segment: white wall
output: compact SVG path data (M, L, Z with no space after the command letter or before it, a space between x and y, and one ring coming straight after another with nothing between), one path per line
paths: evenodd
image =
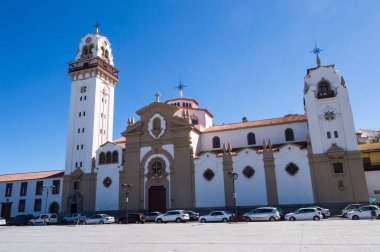
M376 200L376 202L380 202L380 171L365 171L365 176L366 178L368 191L369 197L375 198ZM376 194L375 195L375 190L379 192Z
M210 153L205 153L198 159L194 160L195 166L195 185L196 203L196 207L225 207L224 183L222 159L223 158L215 156L217 155ZM203 176L204 172L208 169L211 169L215 175L211 181L207 181Z
M314 202L310 171L307 155L307 149L301 149L297 146L291 145L287 145L283 147L277 152L274 152L275 171L276 175L278 196L279 204L301 204L312 203ZM298 166L299 170L294 176L288 174L285 169L290 162L294 163Z
M212 150L212 137L217 136L220 138L221 146L222 147L224 143L230 143L233 148L248 147L247 142L247 134L251 132L255 133L256 141L256 145L252 146L262 146L263 140L271 139L272 144L281 144L285 143L285 130L289 128L293 129L295 140L295 142L302 141L306 141L308 134L308 130L306 122L298 122L296 123L282 124L270 126L256 127L240 129L215 132L206 132L201 134L201 147L200 151L205 151Z
M256 151L247 149L239 152L237 156L233 156L233 170L240 174L235 184L237 198L236 199L238 206L267 205L268 204L265 177L264 164L263 159L263 154L257 154ZM243 174L243 169L247 166L251 166L255 171L254 175L250 178L246 178Z
M46 207L46 211L49 212L49 207L52 202L57 202L61 209L62 192L63 186L62 182L62 178L51 178L47 179L29 180L22 181L0 182L0 202L12 202L11 217L13 217L19 214L33 214L34 216L45 213L45 205ZM60 180L60 189L58 194L52 194L49 188L49 191L46 205L46 190L42 191L42 195L36 195L36 185L37 181L43 181L43 184L50 188L53 184L53 180ZM20 196L21 182L27 182L27 192L26 196ZM12 193L11 197L5 197L6 183L12 183ZM19 203L19 199L25 199L25 212L18 212ZM41 199L41 211L35 212L34 209L35 199Z

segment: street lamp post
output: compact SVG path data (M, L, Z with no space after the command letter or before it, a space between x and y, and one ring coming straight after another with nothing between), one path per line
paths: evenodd
M237 211L236 198L235 183L235 179L236 181L239 175L238 173L234 172L230 172L232 171L228 172L228 175L232 178L233 186L233 202L235 210L235 218L237 218Z
M52 192L54 190L55 186L52 186L48 187L47 185L43 185L42 188L43 191L46 190L46 194L45 205L45 214L47 214L47 208L48 196L49 192Z
M132 192L133 186L132 184L122 184L122 187L125 192L125 201L126 211L125 216L126 222L125 224L129 223L128 222L128 206L129 194L131 190Z

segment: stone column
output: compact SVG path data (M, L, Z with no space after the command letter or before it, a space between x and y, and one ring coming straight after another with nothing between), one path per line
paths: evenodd
M233 164L231 152L227 151L224 151L223 158L223 163L222 161L223 167L224 185L225 199L225 203L226 207L234 207L233 202L233 183L232 179L228 174L228 173L233 171Z
M263 156L264 165L266 184L267 196L268 204L271 205L277 205L279 204L278 200L277 185L275 170L274 158L273 153L271 146L267 148L266 146L264 147Z

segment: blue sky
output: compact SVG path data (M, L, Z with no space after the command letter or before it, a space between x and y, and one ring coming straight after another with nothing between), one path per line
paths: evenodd
M73 61L81 37L94 31L94 24L99 20L101 33L111 40L115 64L120 71L120 81L116 88L115 103L114 138L118 138L126 126L128 117L135 115L135 111L153 101L155 92L160 91L164 100L176 97L177 93L174 87L180 79L189 86L184 90L184 97L197 99L202 107L214 113L214 124L239 122L244 115L250 120L279 117L289 113L303 113L303 79L307 68L315 67L315 56L309 52L313 49L315 37L319 46L325 50L321 55L322 64L335 64L345 78L349 91L356 128L380 129L379 104L380 85L378 78L379 69L380 23L380 1L281 0L277 1L198 0L146 1L2 1L0 11L1 48L0 91L1 124L0 131L0 174L57 169L64 169L68 115L70 79L67 75L67 62Z

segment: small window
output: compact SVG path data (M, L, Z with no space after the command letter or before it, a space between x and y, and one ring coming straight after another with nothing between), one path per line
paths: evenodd
M83 143L81 146L81 149L83 149Z
M337 138L338 138L338 132L336 131L334 131L334 137Z
M292 176L294 176L298 173L299 169L297 165L294 163L292 162L288 164L285 169L288 174Z
M82 133L84 133L84 128L82 128Z
M80 167L82 167L82 162L80 162Z
M40 212L41 210L41 206L42 200L40 199L35 199L34 207L34 211L36 212Z
M75 190L79 190L80 183L78 182L80 181L75 181L73 184L74 191Z
M20 196L26 196L27 192L27 188L28 182L22 182L21 185L20 192Z
M77 133L80 133L80 128L78 128Z
M247 141L248 145L255 145L256 143L255 134L253 132L249 132L251 133L248 133L247 137Z
M210 181L214 178L215 174L211 169L207 169L203 174L203 177L208 181Z
M334 174L342 174L344 173L343 164L341 163L333 163L333 168Z
M7 183L6 186L5 197L11 197L12 193L12 189L13 185L12 183Z
M212 139L212 145L214 149L216 148L220 148L220 138L216 136Z
M25 210L25 206L26 200L25 199L21 199L20 201L19 199L18 212L24 212Z
M86 100L86 96L84 96L84 100Z
M112 156L112 162L114 163L118 163L118 151L114 150L116 151L113 151Z
M53 180L53 185L52 194L59 194L60 190L60 180Z
M79 150L79 145L77 145L77 150Z
M242 172L243 174L246 178L250 178L253 177L254 173L255 175L255 170L251 167L250 166L246 166L243 170Z
M37 181L36 184L36 195L42 195L43 189L43 181Z
M75 165L76 169L78 166L78 162L76 162Z
M83 113L83 116L85 116L85 110Z
M81 112L79 112L79 117L81 117Z
M323 80L318 84L318 97L319 99L333 97L335 96L333 90L331 90L329 81Z
M82 101L82 95L80 98L80 101Z
M106 163L111 163L112 161L112 155L110 151L109 150L106 154Z
M327 134L327 138L330 139L331 139L331 134L328 130Z
M294 133L292 129L288 128L285 130L285 135L286 141L294 141Z
M106 153L102 152L99 154L99 164L104 164L105 163L105 159L107 158L105 158L105 154Z

